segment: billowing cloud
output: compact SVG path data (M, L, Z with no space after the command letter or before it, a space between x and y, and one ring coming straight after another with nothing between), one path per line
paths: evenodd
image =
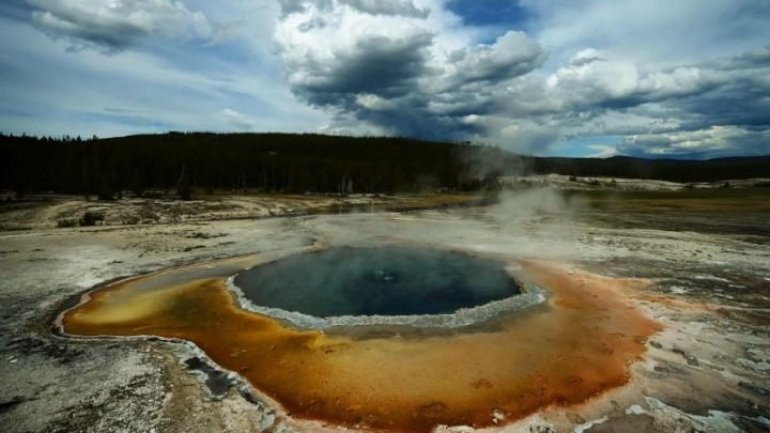
M32 21L34 25L54 37L66 37L71 43L74 49L94 47L107 52L119 51L149 36L167 36L189 38L210 38L212 29L206 17L200 12L191 12L181 1L165 0L115 0L99 2L84 0L25 0L33 8Z
M290 88L301 100L335 114L329 130L378 132L427 138L490 141L521 152L544 153L563 142L582 137L614 135L637 137L623 142L625 151L643 154L644 143L650 144L650 155L684 151L690 146L673 145L653 147L652 141L663 134L672 143L684 142L669 134L693 132L690 143L702 140L704 155L740 150L724 143L717 146L713 126L733 131L725 140L738 140L739 133L732 128L764 129L769 125L767 99L756 95L768 95L767 80L770 64L766 51L760 50L719 60L647 62L639 54L619 55L617 50L585 46L576 50L572 45L552 47L557 53L549 53L536 39L521 31L506 30L490 42L480 43L460 32L441 2L422 1L419 6L407 1L376 3L388 11L371 9L375 3L348 0L327 0L319 2L285 0L275 36ZM561 42L556 28L572 29L588 42L591 29L558 22L542 32L543 40ZM586 1L588 7L607 17L623 11ZM618 17L642 29L646 21L631 17ZM539 14L558 13L539 4L529 6ZM724 12L724 8L708 6L701 14ZM602 154L615 153L603 143ZM550 55L562 60L559 65L548 60ZM574 49L570 57L564 57L564 49Z
M596 135L619 134L628 136L617 151L642 156L688 155L693 156L721 156L740 153L755 154L767 151L767 139L770 128L770 82L770 68L761 51L714 61L682 65L643 72L641 66L626 61L600 60L578 65L573 62L567 67L558 70L548 78L544 97L558 102L551 112L531 114L556 120L561 129L576 135ZM591 65L605 65L599 69Z
M341 0L341 3L350 6L359 11L374 15L396 15L419 18L426 18L430 11L426 8L419 8L414 5L411 0Z
M618 149L622 154L640 156L664 156L671 157L682 156L690 158L706 158L740 154L745 155L770 155L770 130L751 130L744 127L732 126L712 126L707 128L690 131L678 131L667 133L659 133L632 135L626 137Z
M479 45L470 49L464 49L454 52L449 59L449 66L454 69L453 77L458 85L480 81L496 83L514 78L532 71L537 67L541 66L546 57L543 49L523 32L509 31L498 38L494 44L488 45Z
M431 19L426 6L419 8L408 1L388 2L391 13L374 13L369 2L342 0L331 0L327 2L284 2L283 17L277 26L275 38L286 68L286 77L295 94L312 105L335 111L339 122L349 126L355 118L361 125L361 131L382 130L392 134L439 138L460 138L480 127L466 121L467 116L490 110L496 87L530 72L542 64L545 58L545 51L522 32L506 32L491 43L457 47L439 38L444 29L440 20ZM409 13L413 10L427 11L423 13Z
M380 35L373 35L361 38L349 47L337 49L328 57L311 54L288 79L294 87L295 91L314 105L324 106L345 103L347 99L362 95L376 95L382 97L395 98L409 94L416 85L415 80L423 75L425 67L426 47L430 44L431 36L427 34L418 34L403 38L392 38Z
M76 116L85 126L92 115L82 115L83 107L99 106L99 119L108 112L111 125L126 124L120 131L161 130L170 124L175 129L324 131L331 133L400 135L442 140L470 140L497 144L515 151L538 154L630 154L642 156L718 156L766 152L767 132L770 128L770 4L765 0L722 1L718 0L629 0L621 2L598 0L519 0L505 12L484 2L436 0L159 0L13 0L0 6L5 55L1 61L5 99L3 129L17 131L25 115L45 105L60 126ZM67 42L72 49L95 48L66 54L61 44L37 31ZM81 92L93 87L87 106L71 89ZM149 116L115 116L114 113L154 113ZM101 55L120 52L119 60Z
M302 0L278 0L284 17L293 13L305 13L311 7L317 10L328 12L332 11L336 8L347 7L359 12L372 15L381 15L400 16L418 18L426 18L430 12L429 8L425 7L418 7L410 0L318 0L314 1Z

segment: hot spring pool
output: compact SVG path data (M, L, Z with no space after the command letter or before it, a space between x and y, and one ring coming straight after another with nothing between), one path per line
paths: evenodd
M462 309L472 308L519 294L520 287L507 272L503 263L456 252L421 248L388 246L372 248L341 247L295 255L246 270L236 275L233 281L242 291L246 299L255 305L324 318L339 316L400 316L450 314Z
M363 419L373 431L432 432L440 425L490 427L498 424L503 413L506 422L520 419L544 408L577 404L628 381L628 365L645 351L644 339L660 328L628 305L621 295L624 283L583 273L576 275L558 266L511 258L503 262L470 254L416 247L383 246L376 248L337 247L315 252L279 251L182 266L104 284L88 292L75 307L65 309L57 320L64 335L91 338L109 337L158 338L189 341L224 371L235 373L249 382L249 395L272 404L293 419L359 428ZM537 286L541 284L548 286L549 298Z

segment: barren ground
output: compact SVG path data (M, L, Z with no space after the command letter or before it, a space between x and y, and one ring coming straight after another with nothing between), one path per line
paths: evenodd
M318 431L285 416L243 392L243 384L206 366L184 363L200 353L185 343L126 339L81 340L58 337L51 333L52 321L66 303L100 282L181 264L250 253L288 250L318 242L330 245L366 245L395 241L490 253L498 252L551 263L575 275L594 274L611 278L635 278L644 282L623 294L645 314L663 325L663 330L649 338L645 357L632 365L630 383L577 406L550 408L498 429L513 432L770 432L770 192L762 188L681 192L604 192L556 194L547 190L509 195L499 205L394 213L383 209L429 207L446 203L433 196L398 198L359 198L358 213L314 214L342 207L336 198L234 196L182 204L160 201L128 201L105 204L64 197L32 203L4 205L0 220L0 270L0 424L2 432L109 432ZM104 226L57 228L58 220L78 218L88 209L104 213ZM450 431L471 431L460 426Z

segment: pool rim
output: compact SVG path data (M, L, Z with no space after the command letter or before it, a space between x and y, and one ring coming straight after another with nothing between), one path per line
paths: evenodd
M246 311L275 319L302 330L322 330L339 327L386 326L403 326L423 328L462 328L485 322L506 313L515 313L544 303L548 297L546 291L537 285L518 277L516 272L522 267L513 260L500 260L504 271L515 283L520 292L508 297L469 307L461 308L449 313L406 315L342 315L322 317L296 311L260 305L248 298L244 290L234 282L241 273L296 255L333 249L341 246L328 246L323 248L291 254L260 263L231 275L225 279L224 286L233 297L238 307ZM461 249L429 248L439 251L460 253L471 255L477 258L489 258L482 254ZM360 248L356 246L345 245L347 247Z

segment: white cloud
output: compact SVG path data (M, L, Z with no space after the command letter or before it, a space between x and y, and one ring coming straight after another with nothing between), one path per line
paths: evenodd
M379 96L372 94L360 94L356 96L356 103L363 108L368 110L377 111L385 110L394 108L395 106L393 102Z
M618 155L618 151L615 146L599 144L589 144L585 146L592 152L586 156L588 157L599 158L606 158Z
M450 139L477 133L484 123L469 123L466 116L475 114L482 115L489 110L500 85L530 72L543 63L546 53L523 32L506 32L489 44L474 43L465 31L455 30L456 18L442 9L442 3L416 5L408 1L398 2L401 9L431 10L430 14L375 14L357 7L350 7L350 1L330 0L322 3L293 1L284 3L283 16L276 27L275 39L286 70L287 81L298 96L312 105L337 113L335 120L349 127L352 118L362 124L363 129L384 130L391 134Z
M399 15L408 17L425 18L431 11L427 8L417 8L411 0L340 0L341 3L350 6L359 11L375 15Z
M631 94L638 89L639 81L639 73L636 66L633 62L622 60L609 60L593 57L591 61L586 61L585 51L581 51L571 60L569 65L560 68L548 77L546 83L549 91L557 93L559 97L567 101L578 104L590 104L607 98L620 98ZM589 51L595 53L594 49Z
M251 117L230 108L226 108L221 112L221 116L224 118L225 122L240 131L252 131L256 130L259 124L256 120Z
M629 135L620 146L620 150L627 154L646 156L674 156L678 155L702 157L716 157L739 153L751 155L763 155L770 154L770 130L751 130L744 127L715 125L702 129L690 131L678 131L666 133Z
M767 17L770 10L770 4L765 0L724 1L720 0L631 0L617 1L595 0L521 0L521 4L536 15L537 29L536 39L554 53L553 65L561 64L578 51L587 47L595 47L633 58L642 63L695 62L715 57L726 57L767 44Z
M540 66L547 56L541 47L524 33L517 31L509 31L499 37L492 45L478 45L472 48L460 50L453 53L449 60L449 65L454 71L454 80L449 80L460 84L479 81L490 81L501 82L528 73Z
M158 36L207 39L211 37L213 31L206 17L200 12L191 12L181 1L165 0L114 0L106 1L74 0L26 0L34 9L32 13L32 22L39 28L56 37L63 36L70 40L74 48L95 47L108 51L119 51L147 36Z
M547 153L577 138L593 154L609 155L614 151L643 155L752 153L762 148L770 122L770 32L765 25L770 17L770 3L763 0L732 2L716 0L630 0L618 3L599 0L521 0L520 5L531 14L517 30L500 25L474 27L449 10L447 0L224 0L214 3L204 0L24 0L33 8L32 23L52 37L65 39L73 48L92 47L103 53L129 50L108 59L91 49L64 56L60 44L15 35L16 30L0 29L7 38L24 40L19 49L6 41L3 68L14 71L3 84L4 94L15 99L4 107L22 106L29 100L40 106L47 100L62 113L92 111L138 129L142 124L180 129L313 130L323 123L327 132L395 134L437 139L485 141L527 153ZM621 136L621 145L592 144L590 136ZM57 72L58 87L50 85L52 74L33 63Z
M6 132L53 135L109 136L173 130L194 131L231 131L236 126L223 115L223 107L242 113L248 113L248 130L287 132L314 130L329 120L325 114L297 102L278 74L265 70L246 67L240 62L230 63L228 58L206 58L206 69L201 71L199 59L184 49L164 51L162 56L142 49L132 49L115 56L105 56L93 49L73 53L64 51L61 45L25 23L0 18L0 50L3 54L0 69L9 72L0 82L0 128ZM189 58L193 63L184 63Z
M331 112L341 129L380 130L388 133L442 139L469 139L496 143L513 150L530 153L544 153L564 140L601 135L667 134L676 131L702 130L714 124L739 126L770 122L762 113L763 104L739 100L741 93L770 88L757 71L770 72L770 62L760 50L739 58L705 59L697 62L670 56L669 49L679 52L683 47L707 46L722 30L700 26L696 29L668 28L657 30L655 20L665 23L683 21L696 5L689 0L671 7L669 16L661 9L646 11L646 2L635 1L608 4L593 0L578 2L522 2L540 18L534 34L505 30L490 43L478 43L481 34L460 23L441 0L399 1L386 6L400 11L429 10L430 14L380 13L367 9L370 3L347 0L284 1L284 15L277 24L275 37L291 89L304 101ZM706 2L694 14L712 24L729 12L746 20L747 12L739 8ZM687 41L656 47L660 33ZM708 108L729 103L746 109L732 110ZM590 151L609 155L618 150L604 146ZM632 33L643 32L644 40Z

